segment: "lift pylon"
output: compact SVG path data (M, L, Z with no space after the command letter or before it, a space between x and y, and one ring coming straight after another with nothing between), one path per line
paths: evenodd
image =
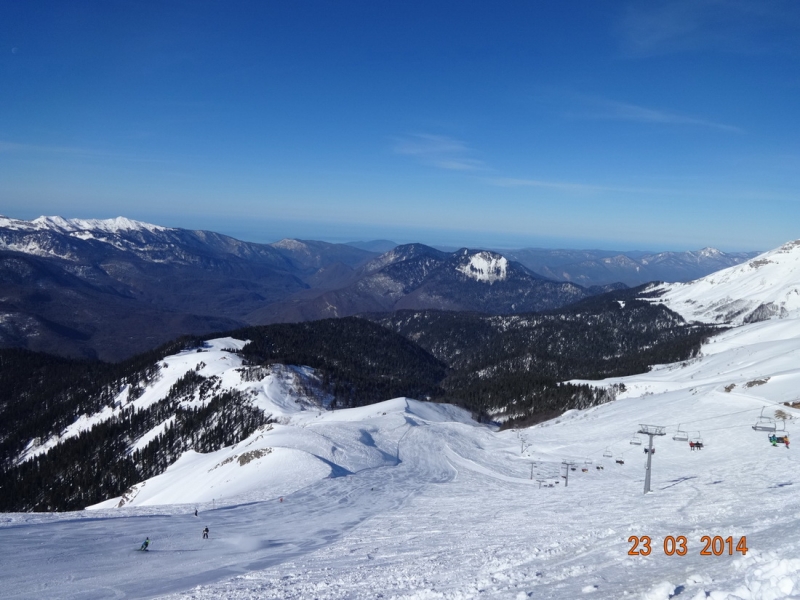
M653 440L654 436L661 436L665 435L665 427L659 426L640 424L639 434L647 435L649 439L649 443L647 453L646 473L644 487L644 494L650 493L651 467L653 452Z

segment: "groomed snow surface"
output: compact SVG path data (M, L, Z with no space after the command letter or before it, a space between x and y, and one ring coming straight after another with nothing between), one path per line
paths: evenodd
M0 565L1 597L10 598L331 599L603 598L768 600L800 597L800 476L796 449L769 445L766 434L750 428L760 418L784 410L788 435L793 436L798 411L778 404L796 399L800 388L800 320L784 319L743 326L716 337L703 348L703 356L683 364L661 366L644 375L608 381L625 383L626 390L615 403L571 413L525 430L500 432L476 423L461 409L400 398L348 411L285 410L280 425L265 427L234 447L207 454L188 453L163 474L139 485L134 498L120 509L116 498L92 510L62 514L0 514L0 536L5 550ZM643 495L645 448L628 443L641 424L667 426L667 435L656 438L651 494ZM700 556L704 535L747 539L748 554ZM688 554L667 556L661 547L665 536L687 536ZM651 536L652 554L631 557L629 536ZM702 438L705 448L691 452L688 442L672 440L679 426L693 439ZM211 357L234 340L227 340L198 355L212 372ZM576 463L565 489L560 466L564 458ZM152 542L149 553L136 551L146 535ZM170 359L174 368L181 359L190 367L188 354ZM210 540L201 539L204 526L210 527Z

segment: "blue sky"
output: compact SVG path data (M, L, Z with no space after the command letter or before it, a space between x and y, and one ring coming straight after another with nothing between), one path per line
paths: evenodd
M257 242L292 237L337 241L384 238L457 246L552 247L665 250L694 249L709 245L728 250L768 249L800 236L800 5L790 0L593 1L427 1L91 2L33 1L0 3L0 214L27 219L43 214L103 218L120 215L170 226L210 229Z

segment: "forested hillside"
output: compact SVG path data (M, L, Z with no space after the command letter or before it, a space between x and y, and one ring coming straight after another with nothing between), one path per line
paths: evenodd
M157 362L166 356L203 343L200 338L183 337L161 347L119 363L71 359L20 349L0 349L0 456L0 465L7 466L31 440L43 440L62 430L82 414L92 414L111 404L123 388L127 387L131 396L156 377L158 370Z
M269 364L274 363L309 366L321 372L323 389L334 397L334 407L351 407L369 404L400 396L427 399L440 398L444 391L439 385L446 373L445 363L435 359L418 345L367 320L350 317L293 324L282 324L242 329L231 333L235 338L251 340L239 354L251 364Z
M689 325L678 315L660 305L637 299L640 289L619 291L590 298L572 306L552 312L499 316L437 311L402 311L388 315L371 315L372 319L414 341L450 367L451 371L442 384L445 390L441 400L462 405L476 412L505 420L506 426L541 420L570 408L582 408L613 399L614 391L560 383L572 379L595 379L646 372L651 365L686 360L697 352L703 339L717 329L703 325Z
M206 453L238 442L272 419L253 402L252 383L270 374L269 365L279 363L303 365L315 368L318 397L328 396L333 407L367 404L395 396L436 397L442 394L439 384L447 370L442 363L408 340L372 322L356 319L344 319L251 328L234 333L251 341L241 350L242 364L236 380L243 385L223 385L222 376L201 373L206 365L201 361L194 370L167 374L165 357L183 352L202 357L207 345L199 338L184 338L157 350L117 364L71 360L20 350L1 351L0 390L0 511L77 509L123 493L130 486L162 472L188 449ZM156 400L140 406L137 400L157 387L167 375L178 379ZM87 418L86 427L77 434L62 437L68 427L80 422Z

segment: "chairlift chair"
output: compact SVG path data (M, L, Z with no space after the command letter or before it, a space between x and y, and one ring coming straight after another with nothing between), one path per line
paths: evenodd
M689 441L690 448L695 449L700 449L704 448L704 443L699 431L698 431L696 436L692 437Z
M775 432L777 429L777 425L775 419L764 415L764 410L767 406L763 406L761 412L761 413L756 422L752 427L753 430L760 431Z
M629 444L633 445L637 445L638 446L642 444L642 441L638 436L634 435L630 440Z
M680 429L680 424L679 424L677 432L673 435L673 440L676 441L688 441L689 437L687 432Z
M612 458L613 455L612 454L609 448L606 448L606 449L603 454L603 457L606 458Z

